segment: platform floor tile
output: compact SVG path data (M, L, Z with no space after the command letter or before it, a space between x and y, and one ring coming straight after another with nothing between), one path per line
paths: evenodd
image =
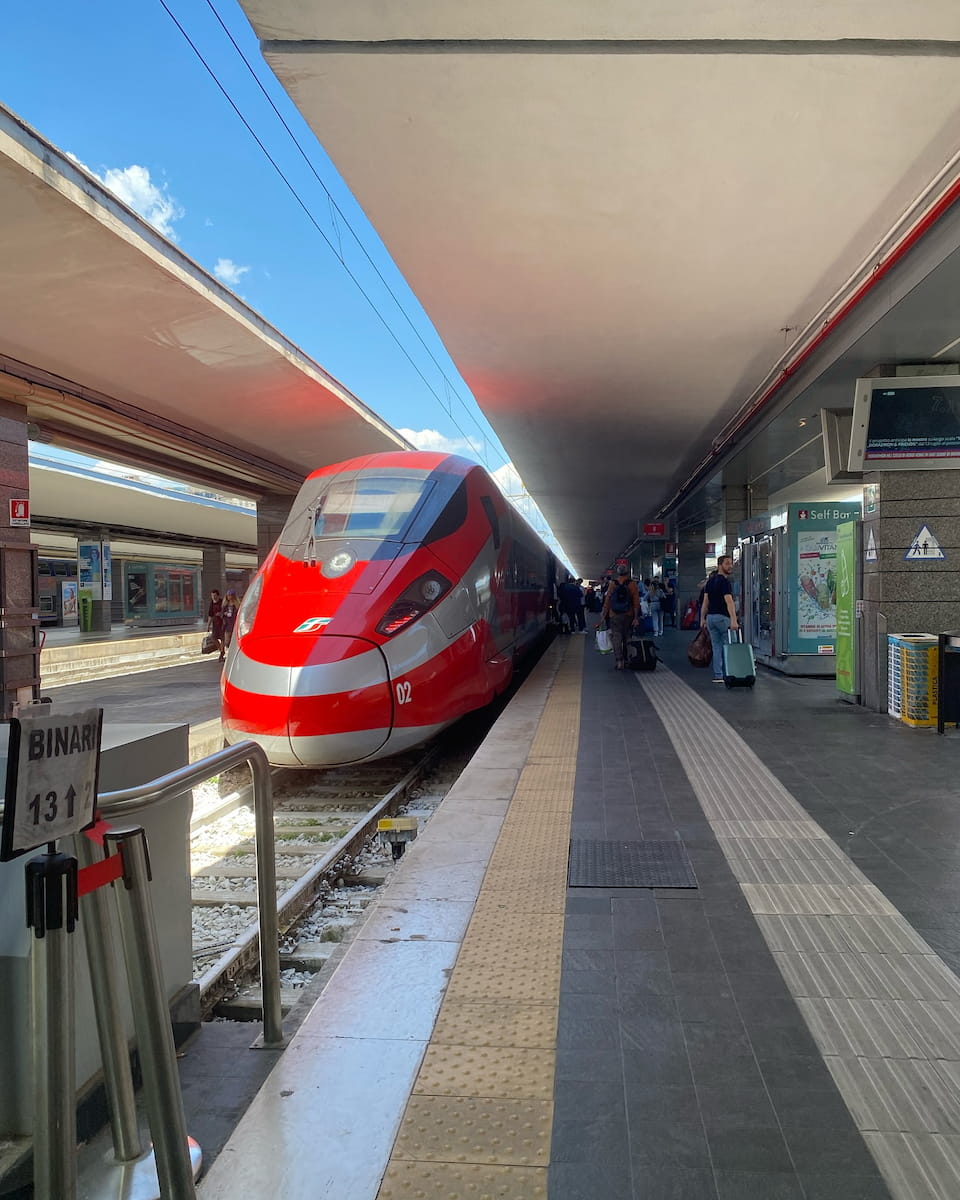
M546 1175L542 1169L536 1168L466 1164L412 1162L395 1159L389 1164L377 1200L476 1200L479 1196L491 1200L547 1200Z
M443 999L431 1039L404 1113L378 1199L459 1200L460 1196L526 1200L546 1196L551 1134L567 866L580 716L583 643L574 641L560 649L556 674L519 777Z

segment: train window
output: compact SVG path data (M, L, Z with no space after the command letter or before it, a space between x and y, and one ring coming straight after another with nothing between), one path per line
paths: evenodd
M501 540L500 533L500 525L498 516L495 510L492 498L487 496L481 496L481 503L492 529L495 549L499 549Z
M65 560L56 560L53 565L55 575L59 577L69 577L75 573L75 569L72 563Z
M429 544L448 536L460 529L466 520L468 507L466 482L464 479L459 485L443 506L429 531L422 540L424 544Z
M423 493L423 475L400 475L392 476L367 475L362 472L352 479L334 479L318 500L314 513L314 537L335 536L345 533L362 537L395 538L399 536Z
M51 561L47 559L38 559L38 574L42 576L49 576L53 574L53 565Z

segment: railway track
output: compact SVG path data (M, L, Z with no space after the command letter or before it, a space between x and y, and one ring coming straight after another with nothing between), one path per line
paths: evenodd
M463 766L456 754L450 759L439 744L427 750L369 764L320 772L281 770L273 773L281 964L285 990L302 987L322 967L356 921L393 866L391 851L379 845L376 830L378 819L394 814L418 792L416 815L424 821ZM203 1018L218 1012L235 1016L238 1008L257 1018L259 999L256 990L239 1006L234 1001L259 970L254 815L242 791L200 809L191 825L194 976L200 987ZM425 777L444 757L439 776L453 775L445 782L424 786Z

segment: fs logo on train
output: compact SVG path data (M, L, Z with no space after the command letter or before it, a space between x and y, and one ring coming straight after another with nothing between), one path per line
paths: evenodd
M101 707L74 712L24 714L9 721L6 788L0 859L5 861L94 825L103 712Z

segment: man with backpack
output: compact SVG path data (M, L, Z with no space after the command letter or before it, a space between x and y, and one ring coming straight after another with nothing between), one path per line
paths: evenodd
M611 634L616 670L624 670L627 644L633 628L639 624L640 598L637 584L631 579L628 565L624 562L617 564L617 576L607 589L602 610L602 619L606 621Z

